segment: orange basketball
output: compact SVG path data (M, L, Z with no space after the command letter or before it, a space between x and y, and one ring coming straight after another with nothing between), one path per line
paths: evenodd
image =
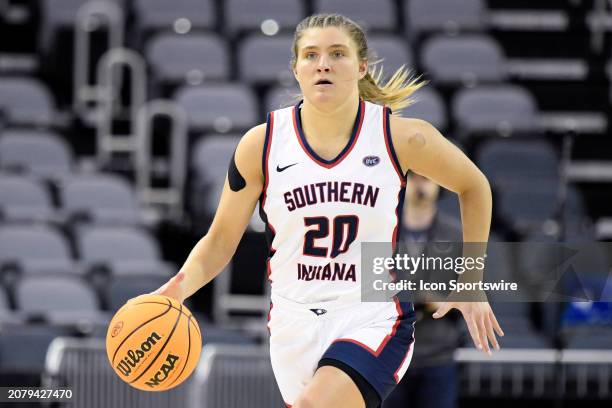
M195 318L186 307L174 299L159 295L143 295L129 301L117 311L109 326L106 339L106 347L108 358L117 375L128 384L138 389L148 391L162 391L175 387L188 378L198 363L202 344L201 333Z

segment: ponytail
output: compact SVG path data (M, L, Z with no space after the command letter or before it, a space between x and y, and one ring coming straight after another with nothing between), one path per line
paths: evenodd
M359 81L359 93L360 97L367 101L387 106L396 113L402 109L413 104L415 100L412 96L415 92L426 84L426 82L420 81L420 77L411 77L403 64L383 85L382 83L383 71L382 67L376 67L368 71L364 78Z

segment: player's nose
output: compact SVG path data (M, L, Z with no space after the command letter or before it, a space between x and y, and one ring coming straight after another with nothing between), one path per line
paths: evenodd
M327 57L323 55L319 59L317 68L318 72L329 72L330 70L330 66L329 61Z

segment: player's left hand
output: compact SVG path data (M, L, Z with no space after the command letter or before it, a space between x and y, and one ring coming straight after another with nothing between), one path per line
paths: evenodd
M496 350L501 349L495 335L505 336L488 302L458 302L448 301L442 303L433 316L436 319L442 318L453 308L457 309L462 313L475 346L489 355L491 355L489 341Z

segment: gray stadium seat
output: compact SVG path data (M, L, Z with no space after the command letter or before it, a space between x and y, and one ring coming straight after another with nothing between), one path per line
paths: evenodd
M25 176L9 175L0 175L0 219L13 222L22 222L45 221L52 219L54 211L52 205L50 194L39 181Z
M265 97L264 108L266 113L279 109L295 105L301 98L301 91L298 86L290 87L278 86L270 89Z
M240 139L240 135L209 135L198 140L194 147L191 159L191 167L194 172L194 179L192 196L194 199L193 205L196 206L197 213L212 215L216 210L226 177L227 169L233 153Z
M425 72L432 80L436 84L458 85L462 84L470 86L484 82L499 82L505 80L506 76L505 67L505 56L501 47L493 38L483 35L465 35L457 37L436 36L429 39L424 43L421 49L421 63Z
M247 406L255 408L272 407L280 407L284 405L273 375L268 349L260 346L243 346L207 345L203 350L203 354L195 373L194 390L194 396L203 406L212 407L237 408Z
M446 130L448 125L448 118L443 98L440 95L432 86L426 86L418 90L414 95L414 99L417 101L412 105L402 110L402 116L426 120L439 130L442 131Z
M486 6L483 0L404 0L405 21L405 25L407 32L414 36L418 35L423 32L441 31L445 31L449 33L455 33L459 31L476 31L484 28L484 19L486 10Z
M27 325L11 325L4 327L0 339L0 372L22 373L27 372L34 373L39 376L44 370L47 351L50 344L57 335L66 334L58 328L51 327L44 325Z
M170 2L163 0L134 0L134 8L137 28L145 32L149 32L155 30L172 30L173 26L178 19L185 19L189 21L189 28L202 29L210 29L214 28L216 14L213 0L177 0Z
M244 130L256 125L259 121L257 114L257 104L253 91L245 85L239 84L231 84L227 85L215 85L195 87L183 87L177 90L173 98L187 113L189 126L193 130L214 130L221 133L238 130Z
M76 19L77 13L80 7L90 0L55 0L51 2L44 1L40 2L41 12L41 25L39 33L39 43L42 49L45 53L49 51L54 42L56 33L59 28L73 27ZM124 9L126 0L104 0L116 3Z
M0 138L0 169L28 172L45 177L63 176L69 173L73 163L73 155L70 146L55 133L43 131L16 129L2 131Z
M408 44L398 36L382 34L376 34L368 37L368 47L374 54L374 58L371 58L369 62L371 64L376 61L383 60L377 65L382 65L384 76L388 78L398 69L404 64L407 70L414 72L415 68L415 62L412 55L411 49L408 48Z
M166 33L162 33L149 40L146 49L146 56L149 63L155 80L165 82L198 84L203 81L216 80L226 80L230 74L229 56L226 41L214 34L192 34L182 35Z
M366 30L371 30L394 31L396 27L396 11L394 2L387 0L364 0L357 2L349 0L314 0L314 11L317 13L338 13L348 17L357 22L360 26Z
M105 301L109 311L114 313L130 299L143 294L152 292L157 289L168 281L169 276L161 276L138 274L132 275L117 275L112 277L104 289L105 297Z
M138 207L134 190L126 180L118 176L110 174L88 174L66 178L61 187L61 198L63 209L78 222L84 217L83 221L106 224L135 224L139 222Z
M504 188L498 190L497 208L501 216L519 231L524 232L542 228L545 222L554 219L558 210L558 184L551 184L545 180L532 180L531 183Z
M156 241L146 230L132 227L96 227L92 226L81 230L78 234L76 245L81 260L89 265L103 266L108 267L114 275L124 275L161 276L167 278L175 271L175 267L162 261L161 253Z
M296 82L290 67L292 37L288 35L278 35L273 37L269 37L261 35L254 35L246 38L241 42L238 52L238 60L239 76L241 80L250 83L280 83L286 85L295 84Z
M470 89L461 89L454 96L451 105L452 115L459 129L459 136L464 137L471 133L496 133L507 136L515 132L532 132L536 130L538 108L534 97L524 88L514 85L485 85Z
M559 176L559 160L553 147L545 141L541 140L489 140L478 149L476 156L476 161L479 167L484 173L495 188L502 189L514 184L525 184L537 179L544 179L556 186ZM517 167L517 160L522 164Z
M9 124L27 124L31 125L36 124L50 124L54 118L54 102L50 93L44 84L32 78L26 77L0 77L0 111Z
M109 320L109 314L101 311L97 297L92 288L79 277L61 276L63 277L24 277L18 281L14 290L16 307L19 312L29 315L43 316L48 323L60 325L77 325L84 324L97 326L107 324Z
M11 226L5 225L0 227L0 265L9 266L13 263L22 272L41 275L54 273L69 274L77 272L72 262L68 242L58 231L46 226L13 225Z
M296 25L300 22L305 15L305 9L304 2L300 0L230 0L225 2L225 27L230 33L234 34L246 31L252 31L270 28L262 27L262 23L267 20L273 20L280 29L294 29Z
M191 390L194 375L179 386L165 392L144 392L134 388L123 382L113 370L109 363L103 339L90 339L58 338L53 341L49 347L48 356L45 367L45 386L56 388L62 386L69 387L80 392L74 392L72 401L68 404L80 407L95 408L121 407L140 408L161 408L176 407L186 408L191 407L189 391Z

